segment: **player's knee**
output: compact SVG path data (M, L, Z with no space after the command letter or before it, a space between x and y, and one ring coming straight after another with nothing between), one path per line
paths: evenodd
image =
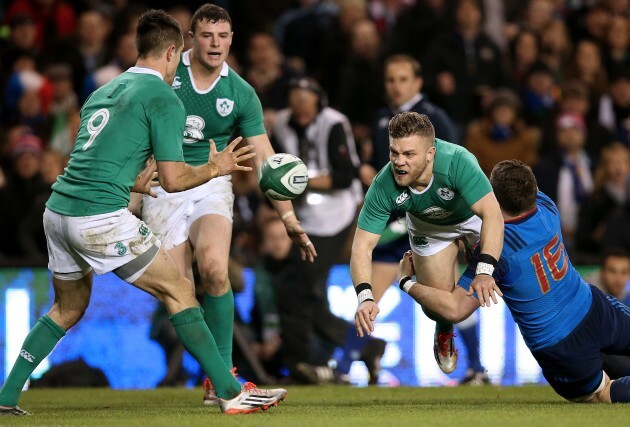
M229 287L229 281L227 272L227 268L223 268L217 265L207 265L205 266L199 266L199 270L202 288L207 292L214 293L224 293Z

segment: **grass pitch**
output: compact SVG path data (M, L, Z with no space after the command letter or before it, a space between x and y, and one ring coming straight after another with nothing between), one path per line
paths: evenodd
M218 408L202 406L202 389L165 389L134 391L126 391L103 389L33 389L23 394L19 405L34 415L26 417L0 417L0 425L56 426L60 425L111 426L258 426L359 426L363 427L408 426L529 426L626 426L630 419L630 405L583 405L566 402L555 394L551 388L538 386L508 387L378 388L357 388L336 386L324 387L289 386L287 399L269 411L246 415L230 416L221 414Z

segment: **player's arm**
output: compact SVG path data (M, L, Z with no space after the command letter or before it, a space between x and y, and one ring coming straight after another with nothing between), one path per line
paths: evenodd
M239 144L242 138L238 137L233 141L222 152L217 152L214 142L210 141L210 159L207 164L196 166L191 166L182 161L157 161L158 178L161 186L169 193L183 191L200 185L216 177L226 175L238 170L243 171L251 171L252 167L242 166L238 164L255 156L252 146L248 145L235 151L236 146Z
M398 279L401 290L405 291L417 302L439 316L452 323L458 323L470 316L474 311L480 307L479 301L475 298L467 295L467 291L460 286L456 286L452 292L447 291L427 286L417 282L414 282L412 278L414 274L410 250L403 257L399 265Z
M380 238L379 234L369 232L357 227L353 241L350 262L350 271L352 279L358 298L358 306L355 316L355 321L358 335L363 338L364 334L370 335L374 329L374 321L379 311L378 307L374 300L371 289L371 282L372 270L371 266L372 258L372 253Z
M481 169L475 157L467 151L462 151L453 160L451 174L455 186L473 213L480 217L482 221L480 240L481 252L475 276L469 294L476 292L481 306L490 306L491 302L497 303L495 292L502 295L492 276L495 267L502 252L504 224L500 208L488 179Z
M302 228L293 210L293 206L291 201L269 200L280 216L284 224L288 234L294 243L299 246L301 253L302 259L312 262L317 255L316 250L305 232ZM267 135L263 133L255 136L246 137L245 142L253 147L257 155L253 161L257 171L262 167L262 161L275 153Z
M489 192L470 207L472 211L481 218L482 222L480 240L480 256L476 271L476 275L467 294L471 295L476 292L481 306L491 306L490 299L496 304L498 303L495 293L502 297L502 293L496 283L492 276L494 269L501 254L503 244L504 230L504 220L497 200L493 192Z

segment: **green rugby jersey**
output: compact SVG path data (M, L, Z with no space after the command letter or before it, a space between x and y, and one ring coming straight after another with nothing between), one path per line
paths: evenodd
M473 216L470 206L492 191L491 185L473 155L463 147L437 139L435 141L436 152L433 165L433 177L426 189L421 192L407 187L400 187L395 182L391 163L387 164L375 177L367 193L358 220L358 227L369 232L381 235L392 212L407 212L425 222L440 225L451 225L463 222Z
M206 164L210 153L209 140L213 139L219 152L224 149L235 131L234 136L250 137L265 134L262 106L253 88L224 62L218 81L206 91L199 91L195 86L190 65L190 57L191 51L183 52L172 87L183 103L187 114L185 130L183 134L184 145L183 150L186 163L196 166Z
M112 212L128 206L131 189L139 172L144 168L146 161L152 153L157 161L183 161L181 137L185 122L185 111L181 102L162 78L159 72L147 68L133 67L94 92L82 106L80 126L75 145L65 172L52 187L53 192L46 205L51 211L68 216L88 216Z

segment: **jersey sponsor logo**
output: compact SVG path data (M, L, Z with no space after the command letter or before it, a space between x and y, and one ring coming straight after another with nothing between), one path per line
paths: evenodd
M229 115L232 111L234 106L234 101L230 100L226 98L219 98L216 100L216 104L217 112L218 112L220 116L225 117Z
M410 197L409 193L405 190L404 192L399 195L396 199L396 203L397 205L401 205L405 203Z
M412 236L412 241L414 246L424 249L428 248L429 244L427 238L423 236Z
M447 211L440 207L435 206L427 208L423 211L422 211L421 215L431 218L436 219L440 219L448 217L454 213L451 211Z
M191 115L186 117L186 123L184 133L184 143L193 143L204 139L203 132L204 127L205 129L205 122L203 118L195 115Z
M139 227L139 233L142 237L146 237L148 235L150 231L148 227L143 223L141 223Z
M173 81L172 85L172 89L175 90L180 89L182 85L182 82L180 81L180 77L176 75Z
M20 356L29 362L33 363L34 361L34 357L29 353L26 350L22 349L20 353Z
M442 187L437 189L437 193L440 198L446 201L449 201L453 199L455 194L452 190L446 187Z
M122 256L126 254L127 252L127 247L121 242L117 242L114 248L117 252L119 256Z

